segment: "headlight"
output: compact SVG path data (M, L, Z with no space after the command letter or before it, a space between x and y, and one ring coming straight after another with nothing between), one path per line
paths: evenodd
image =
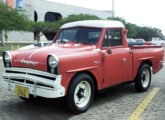
M3 55L4 66L7 67L11 67L11 57L9 53L8 52L4 52Z
M56 59L52 56L50 56L48 60L48 63L51 68L56 68L58 63L57 63Z
M48 61L47 64L48 68L48 72L55 74L58 74L59 70L59 62L57 57L53 55L49 55L47 61Z

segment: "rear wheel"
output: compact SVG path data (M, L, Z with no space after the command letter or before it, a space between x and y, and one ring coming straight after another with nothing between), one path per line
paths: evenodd
M136 78L135 81L135 85L136 89L140 92L146 91L149 87L151 82L151 72L150 68L148 64L143 64L140 68Z
M72 112L76 114L84 112L89 108L93 101L94 95L94 84L92 78L87 74L83 73L78 75L73 79L73 80L70 85L68 89L68 92L66 98L66 103L68 107L71 111Z

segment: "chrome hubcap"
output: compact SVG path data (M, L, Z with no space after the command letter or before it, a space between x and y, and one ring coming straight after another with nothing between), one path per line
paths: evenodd
M144 69L144 70L141 77L142 84L145 89L148 85L150 80L150 73L149 69L145 68L147 69Z
M77 86L74 93L74 101L77 106L81 108L86 106L88 103L90 99L91 93L91 88L90 84L86 81L81 81Z

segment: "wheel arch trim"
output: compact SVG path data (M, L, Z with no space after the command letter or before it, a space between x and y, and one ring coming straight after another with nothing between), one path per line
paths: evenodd
M97 92L98 88L98 84L97 79L93 72L92 72L88 70L83 70L85 71L79 71L75 73L68 84L67 90L68 92L68 89L76 76L83 73L88 74L92 79L94 83L95 88L95 92Z

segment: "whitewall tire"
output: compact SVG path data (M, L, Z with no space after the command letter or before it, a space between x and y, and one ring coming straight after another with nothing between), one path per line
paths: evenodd
M84 112L89 108L92 103L93 102L95 89L94 88L94 83L92 79L88 74L82 73L75 76L70 85L68 89L68 92L66 98L66 103L71 112L76 113L74 114L78 114Z

